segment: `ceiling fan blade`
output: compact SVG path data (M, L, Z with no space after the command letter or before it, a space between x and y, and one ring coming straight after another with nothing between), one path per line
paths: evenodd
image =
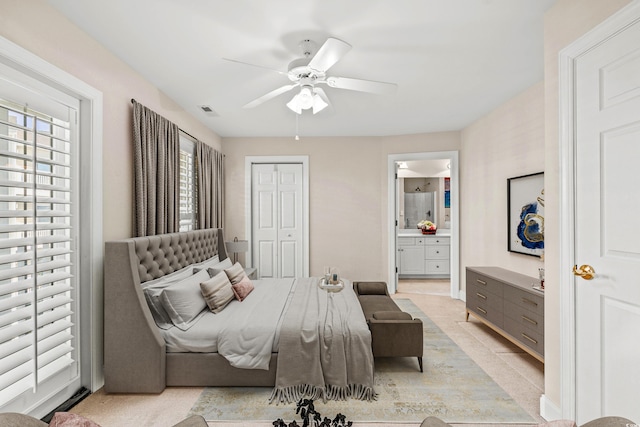
M311 69L322 72L325 72L336 63L351 49L351 45L341 40L334 38L328 38L311 60L308 65Z
M390 95L395 93L397 89L397 85L393 83L389 83L342 77L326 77L326 83L331 87L373 93L384 95Z
M246 104L243 108L253 108L279 95L289 91L298 86L299 84L295 83L290 85L286 85L276 89Z
M248 65L254 67L265 69L284 75L287 75L287 72L260 65L253 64L240 61L232 59L224 58L222 58L223 60L240 64L244 65Z

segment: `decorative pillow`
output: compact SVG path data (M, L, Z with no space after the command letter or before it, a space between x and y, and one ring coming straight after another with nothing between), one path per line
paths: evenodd
M233 285L241 281L245 275L244 269L240 263L236 262L233 266L224 270L232 285Z
M209 275L207 270L202 270L191 276L173 284L164 289L160 296L161 304L168 314L173 324L180 329L184 331L188 329L193 323L201 312L206 308L206 302L204 301L200 292L200 283L208 279Z
M413 319L411 315L405 312L399 311L378 311L373 313L373 319L380 320L411 320Z
M66 412L55 412L49 424L50 427L100 427L99 425L88 419L84 417L77 414Z
M200 283L200 290L206 304L213 313L218 313L224 309L234 298L234 292L227 276L224 272L220 272L215 276L207 280Z
M363 295L387 295L387 287L386 283L382 282L358 282L357 285L358 294Z
M233 264L229 257L227 258L222 261L221 261L216 265L208 268L208 270L210 277L213 277L220 273L224 271L224 269L232 267Z
M241 302L243 301L254 288L253 284L244 272L242 279L236 283L232 285L232 289L236 299Z

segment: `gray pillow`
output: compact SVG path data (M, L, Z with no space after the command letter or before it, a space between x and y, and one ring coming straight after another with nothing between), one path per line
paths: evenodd
M224 309L235 297L231 284L227 276L224 271L201 283L200 284L201 293L209 309L214 313L218 313Z
M210 277L214 277L225 270L226 269L232 267L233 263L232 262L229 258L226 258L226 259L220 262L216 265L208 268L209 275Z
M200 283L208 279L209 277L207 270L202 270L189 277L179 281L165 288L160 295L160 299L162 306L166 311L175 326L184 331L188 330L197 319L199 314L208 306L202 297L200 290Z

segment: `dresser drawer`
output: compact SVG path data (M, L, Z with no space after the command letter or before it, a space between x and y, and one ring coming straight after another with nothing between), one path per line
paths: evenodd
M494 279L485 276L470 270L467 270L467 279L466 277L467 288L469 288L469 285L476 285L479 289L483 289L496 295L501 296L503 295L503 289L504 285Z
M543 296L534 294L512 286L507 286L504 290L504 295L505 305L513 305L535 314L541 318L544 316L544 300Z
M532 312L525 310L520 307L509 304L505 304L504 309L504 320L505 324L510 323L517 324L524 328L526 328L540 335L541 337L544 336L544 317Z
M450 274L450 263L448 259L446 260L426 260L426 274Z
M507 333L530 349L542 356L544 355L544 340L543 335L536 332L523 325L505 320L503 328Z
M449 246L447 245L436 246L428 245L426 248L426 259L449 259Z
M503 309L503 300L502 296L489 292L484 288L480 286L474 285L470 285L467 290L467 300L474 300L480 302L485 305L502 311Z
M485 319L490 322L497 327L502 328L503 322L503 317L502 312L500 309L488 306L486 301L477 298L467 298L467 309L480 317Z

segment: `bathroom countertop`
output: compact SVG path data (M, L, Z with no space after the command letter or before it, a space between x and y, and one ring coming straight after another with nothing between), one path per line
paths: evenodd
M398 237L414 237L423 236L422 232L418 229L414 229L399 229L398 232ZM452 234L451 233L450 229L438 229L436 232L435 236L449 236Z

